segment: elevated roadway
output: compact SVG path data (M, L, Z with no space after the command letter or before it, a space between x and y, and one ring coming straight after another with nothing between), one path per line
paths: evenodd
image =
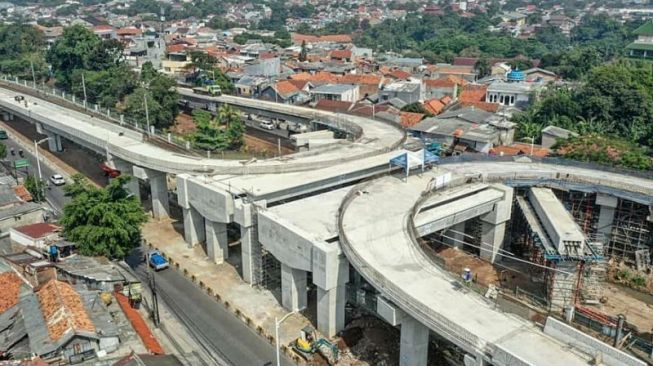
M344 141L328 148L295 154L281 158L261 160L244 161L201 158L173 152L146 142L143 135L127 128L81 113L34 96L28 96L28 106L21 102L15 102L14 97L19 93L5 88L0 88L0 109L41 125L43 129L62 136L100 152L104 152L137 166L160 172L177 174L181 173L196 174L248 174L281 173L306 170L334 165L367 157L394 150L401 144L405 137L401 129L389 124L355 116L337 119L342 128L352 131L353 141ZM276 111L305 118L313 118L336 119L336 114L304 108L229 96L218 97L219 102L241 107Z
M552 360L561 365L587 365L595 355L581 351L572 344L551 338L526 320L501 312L474 292L460 291L459 281L433 263L422 250L417 241L418 233L414 220L419 208L437 200L431 197L432 182L446 170L453 171L458 185L472 178L485 182L499 182L518 185L546 184L553 181L562 186L569 185L602 191L650 202L653 198L653 181L645 179L575 167L513 162L478 162L446 165L437 170L418 176L411 176L405 181L397 177L387 176L358 186L352 189L341 205L338 221L342 250L356 270L386 298L400 308L413 323L406 321L414 345L424 339L423 332L415 331L414 320L451 341L474 357L475 362L480 365L489 362L495 365L552 365ZM426 353L414 348L400 361L404 365L420 365L426 363ZM419 224L425 225L423 217Z

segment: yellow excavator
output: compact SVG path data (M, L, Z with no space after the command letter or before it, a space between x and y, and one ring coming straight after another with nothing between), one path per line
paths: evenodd
M328 361L329 365L335 365L338 360L338 348L334 344L323 338L317 339L315 330L311 326L306 326L300 331L300 335L293 344L292 347L300 356L309 361L312 360L315 353L319 353L321 355Z

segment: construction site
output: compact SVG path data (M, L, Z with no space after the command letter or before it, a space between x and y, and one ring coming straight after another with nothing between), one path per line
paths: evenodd
M577 320L577 325L598 337L612 342L618 331L629 336L618 344L629 344L636 354L649 354L653 328L652 283L650 253L653 243L649 206L637 201L637 197L618 197L590 191L515 185L511 218L507 225L503 246L494 263L481 259L483 248L482 222L478 217L422 238L427 246L435 251L435 256L448 271L457 274L472 272L471 286L487 296L495 291L508 294L516 301L538 310L525 313L535 321L552 314Z

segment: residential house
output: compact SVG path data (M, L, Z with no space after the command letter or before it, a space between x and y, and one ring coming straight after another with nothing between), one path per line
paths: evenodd
M549 149L553 147L559 140L565 140L571 137L577 136L578 134L563 128L551 125L543 129L542 130L542 147Z
M40 223L30 224L11 228L9 231L11 241L24 246L37 248L40 249L46 249L49 243L59 239L60 226L48 223Z
M423 80L424 88L424 99L439 99L445 96L449 96L453 99L456 99L462 87L468 83L466 80L456 76L448 75L449 76L444 76L437 79L427 79Z
M564 15L551 15L547 21L548 25L558 28L562 33L566 34L570 34L571 30L573 29L575 25L574 21L570 18Z
M488 86L485 100L488 102L508 106L513 106L519 108L526 108L534 99L538 84L534 83L529 83L523 82L515 83L509 82L497 81L492 83Z
M384 86L379 92L379 97L380 101L387 101L396 98L401 100L407 104L411 104L420 101L421 97L421 83L403 82L395 82Z
M531 68L524 71L525 77L525 81L530 82L541 82L546 83L554 81L558 79L558 76L553 72L544 69L538 68Z
M115 29L110 25L98 25L93 28L93 32L98 36L104 40L115 39L117 38L117 34Z
M360 99L359 94L359 89L358 85L340 84L325 84L316 87L310 91L312 102L316 103L322 99L340 101L355 103Z
M629 56L634 58L653 59L653 21L649 21L644 24L636 29L633 33L638 37L633 43L629 44L626 48L628 50Z
M370 74L346 74L337 79L337 83L344 84L359 85L359 92L363 97L378 94L379 88L382 84L383 78L379 76Z
M252 76L246 75L236 81L234 85L236 92L237 96L250 97L255 97L259 96L262 91L270 84L270 80L265 77Z
M310 100L310 95L308 91L308 88L305 90L297 86L296 84L289 80L281 80L263 89L261 93L260 99L287 104L302 104ZM303 83L307 85L311 83Z
M459 145L469 150L477 152L488 153L493 146L500 145L512 144L514 135L515 123L502 120L498 115L471 107L456 111L447 111L437 116L425 119L408 130L415 136L424 139L431 139L450 147Z

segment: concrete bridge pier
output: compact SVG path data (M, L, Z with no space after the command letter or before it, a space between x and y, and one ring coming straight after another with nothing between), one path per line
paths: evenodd
M328 260L324 261L328 270L323 273L319 270L323 266L313 265L313 282L317 287L317 328L323 333L330 337L334 336L345 327L346 285L349 279L349 261L341 254L336 256L335 261Z
M61 136L58 134L48 130L44 127L42 123L35 123L37 133L47 136L48 140L48 149L52 152L59 152L63 151L61 140Z
M121 159L113 157L108 154L107 159L108 163L121 172L121 174L128 175L131 179L125 184L125 188L140 202L141 201L140 186L138 177L134 176L134 168L133 164L127 162Z
M445 232L446 237L444 241L453 247L459 249L463 249L463 244L465 240L465 222L462 222L455 225Z
M600 206L599 216L597 226L597 232L603 242L604 246L608 246L612 233L613 225L615 214L615 210L618 204L618 198L610 195L598 193L600 194L597 194L595 203Z
M480 217L482 226L481 237L481 244L480 257L492 263L500 259L499 251L503 245L505 236L506 224L510 219L513 200L513 188L503 185L497 184L492 186L504 192L504 199L494 204L494 208L491 212Z
M192 206L187 208L182 208L183 212L184 234L184 238L189 248L191 248L200 243L204 242L206 239L206 235L204 219L200 213Z
M426 366L428 362L429 329L418 321L406 314L401 323L400 356L399 366Z
M205 233L206 239L207 255L211 260L217 264L223 263L225 259L229 257L228 246L227 223L216 222L205 219L204 221L205 225Z
M165 172L161 172L149 169L143 169L146 177L150 185L151 198L153 218L161 220L169 217L169 202L167 182L167 175Z
M240 225L241 243L241 250L242 270L243 280L251 285L256 285L260 283L261 279L259 275L261 268L262 246L259 241L256 206L265 207L267 202L263 201L253 203L237 201L234 216L236 222Z
M307 304L307 272L303 270L293 268L283 263L281 265L281 275L282 303L283 307L290 311L296 311L306 308Z

